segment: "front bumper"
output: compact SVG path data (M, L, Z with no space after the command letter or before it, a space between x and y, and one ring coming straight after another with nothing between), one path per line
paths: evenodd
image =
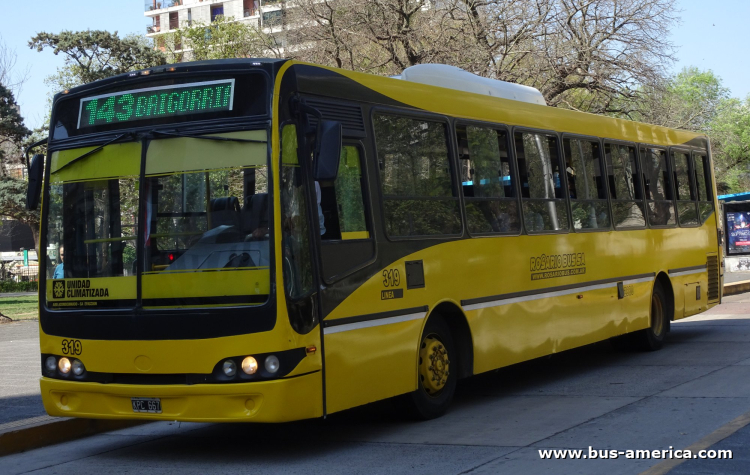
M322 378L319 372L283 379L245 383L223 384L169 385L129 385L73 382L42 377L40 381L43 403L48 414L52 416L111 419L173 420L191 422L281 422L322 417ZM133 413L131 397L161 398L161 414Z

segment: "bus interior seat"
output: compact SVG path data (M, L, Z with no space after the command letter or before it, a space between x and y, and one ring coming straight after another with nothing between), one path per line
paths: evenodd
M240 219L240 207L238 198L233 196L212 199L210 203L211 207L211 227L214 228L224 225L231 226L237 226L239 229Z
M245 234L250 234L258 228L268 228L268 193L256 193L249 196L242 211L242 232Z

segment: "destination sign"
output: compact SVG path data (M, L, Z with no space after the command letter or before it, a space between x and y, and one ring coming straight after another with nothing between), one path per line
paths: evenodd
M78 128L169 117L231 111L233 107L235 79L220 80L156 87L119 92L84 98L80 100Z

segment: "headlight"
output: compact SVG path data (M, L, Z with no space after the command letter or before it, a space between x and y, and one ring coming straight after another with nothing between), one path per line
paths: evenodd
M265 368L268 372L272 374L276 373L279 369L280 364L279 363L279 359L274 355L269 355L265 360Z
M248 356L243 359L242 364L242 371L249 375L255 374L258 368L258 364L256 359L252 356Z
M53 356L49 356L45 361L45 369L49 372L55 372L55 371L57 367L57 361L55 357Z
M227 376L230 377L234 376L236 373L236 365L234 361L229 359L224 361L222 368L223 373Z
M83 364L80 360L74 359L72 365L72 370L74 375L79 376L80 376L85 372L85 368Z
M63 374L67 374L70 372L71 368L71 363L69 359L65 357L60 358L60 359L58 363L58 367L59 371Z

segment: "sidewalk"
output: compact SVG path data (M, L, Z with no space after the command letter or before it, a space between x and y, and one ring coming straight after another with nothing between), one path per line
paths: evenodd
M39 321L21 321L7 324L0 324L0 456L71 440L107 431L115 430L140 424L140 421L116 421L64 418L57 418L48 416L42 405L39 382L41 371L41 360L39 348Z
M13 293L0 293L0 298L13 297L18 297L35 296L39 293L37 292L17 292Z
M41 416L46 414L42 406L39 384L39 380L41 373L41 364L39 348L38 321L23 321L0 325L0 382L0 425L15 421Z

